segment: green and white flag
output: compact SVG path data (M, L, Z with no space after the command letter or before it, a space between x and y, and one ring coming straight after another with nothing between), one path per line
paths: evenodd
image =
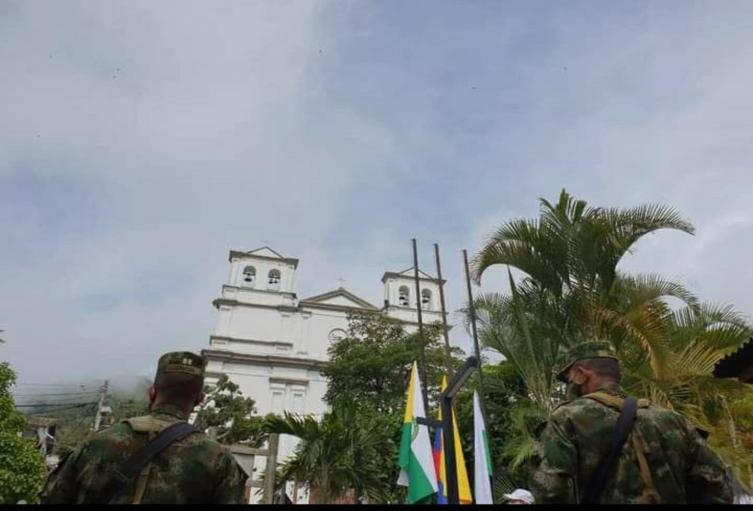
M414 362L411 372L399 454L398 464L401 469L397 484L408 487L406 501L411 504L421 501L437 492L437 483L428 427L417 423L416 418L425 418L425 413L421 387L416 362Z
M474 491L476 504L493 504L493 500L491 484L492 469L488 438L481 409L480 399L477 392L474 391Z

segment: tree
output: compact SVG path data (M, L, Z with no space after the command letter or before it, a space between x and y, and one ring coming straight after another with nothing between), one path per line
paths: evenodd
M112 414L108 417L107 424L113 424L128 418L146 415L149 413L149 409L148 392L152 382L147 378L142 377L128 388L114 388L108 395L108 403L112 409Z
M330 361L322 371L329 381L325 399L332 407L339 399L353 404L358 421L354 424L361 424L369 430L373 428L389 433L383 440L378 453L373 455L376 464L375 472L384 484L371 488L365 485L363 492L374 502L399 502L403 496L403 488L395 485L400 470L396 463L410 370L414 361L424 361L419 368L429 404L429 414L436 410L442 376L445 372L445 353L441 338L441 324L425 325L423 337L418 332L409 334L399 321L382 315L372 314L354 314L349 317L348 333L345 337L334 342L328 351ZM462 363L461 350L454 348L451 353L452 364L456 368Z
M520 283L515 283L510 275L511 294L508 298L497 296L490 297L492 308L506 307L505 315L512 318L506 333L521 334L525 338L533 320L543 322L548 344L543 351L548 365L557 364L562 350L583 339L604 337L624 339L631 344L640 345L648 356L655 372L663 370L663 340L656 330L658 311L654 306L659 299L670 296L680 299L691 307L697 307L697 300L682 286L654 275L629 277L618 272L617 265L636 242L646 235L664 229L671 229L693 234L693 226L671 208L659 205L649 205L627 209L594 208L562 191L556 205L540 198L541 212L538 219L516 219L502 225L487 242L473 261L475 279L479 282L485 270L494 265L502 264L522 271L525 275ZM538 372L547 369L535 358ZM632 300L626 300L626 290L630 292Z
M15 504L19 501L36 502L44 484L47 473L44 459L36 448L33 440L21 437L26 427L26 420L23 415L15 411L14 401L10 393L10 388L15 382L15 374L7 363L0 363L0 504Z
M353 490L356 497L365 496L371 501L386 501L395 482L383 469L388 455L397 450L392 433L377 416L366 414L351 401L344 399L337 399L331 412L325 414L319 422L312 415L302 416L286 413L283 417L269 416L265 422L265 430L270 433L293 435L300 439L293 456L283 465L280 475L280 481L295 480L306 481L311 485L311 494L316 496L314 503L332 503L337 498Z
M436 404L442 376L445 372L445 353L441 338L441 326L437 323L424 326L423 339L419 333L408 334L399 321L382 315L356 313L350 316L347 336L332 343L328 351L329 361L322 372L329 382L324 400L331 404L337 398L347 398L361 406L367 406L378 412L389 414L404 412L405 398L410 370L414 361L420 362L423 356L424 365L420 368L422 383L428 395L430 404ZM460 366L462 350L453 347L451 360L455 367Z
M266 439L266 435L263 429L263 418L253 415L255 411L255 403L252 398L244 397L238 385L232 382L226 374L222 374L216 384L210 387L205 387L206 396L203 403L199 408L195 422L196 427L203 430L210 429L211 434L220 442L226 444L244 443L254 447L260 447Z
M740 392L740 385L711 378L711 371L718 360L738 346L750 335L751 329L745 320L730 307L703 304L685 287L652 274L632 276L619 271L616 266L642 236L663 229L672 229L693 234L693 227L672 209L664 206L651 205L623 210L588 207L585 201L575 199L563 190L556 205L542 199L539 219L518 219L503 224L474 259L474 273L477 281L491 265L503 264L523 272L523 277L516 282L508 270L510 294L486 294L475 302L481 326L480 337L485 345L502 353L514 366L526 384L528 397L545 418L561 396L562 387L553 376L562 365L565 348L584 339L605 338L614 343L622 362L625 388L629 392L649 397L656 403L685 412L700 425L710 428L724 420L719 411L721 397ZM667 301L670 297L679 300L681 307L673 311ZM531 431L519 431L523 439Z

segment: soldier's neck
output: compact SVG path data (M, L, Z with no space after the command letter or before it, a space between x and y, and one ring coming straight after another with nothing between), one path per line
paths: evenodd
M150 407L150 413L164 413L175 416L186 421L191 413L191 409L186 409L185 407L181 407L174 404L170 403L155 401Z
M595 382L588 393L599 391L616 392L620 391L619 383L611 379L602 379L597 382Z

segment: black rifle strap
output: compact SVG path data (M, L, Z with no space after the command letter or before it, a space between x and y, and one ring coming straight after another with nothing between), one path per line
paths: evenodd
M617 421L613 435L610 450L603 455L596 468L591 475L580 503L591 504L598 504L607 481L613 476L621 450L634 426L637 412L637 400L629 397L624 400L624 402L621 413Z
M112 478L106 485L102 493L103 497L101 503L109 503L113 501L130 481L156 456L174 442L186 436L199 430L189 423L181 421L173 424L164 429L149 443L119 465L115 471Z

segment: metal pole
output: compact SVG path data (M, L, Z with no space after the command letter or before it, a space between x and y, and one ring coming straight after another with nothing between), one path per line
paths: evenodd
M419 332L423 341L423 334L422 311L421 306L420 283L419 271L417 253L417 249L416 240L414 237L412 241L414 264L414 276L416 292L416 299L417 313ZM422 350L423 353L423 347Z
M457 476L456 454L454 448L454 433L452 421L452 398L448 396L442 396L441 402L442 416L442 437L444 446L445 458L445 471L447 483L447 503L451 505L459 503Z
M102 415L102 411L106 397L108 389L109 380L104 380L104 384L100 391L100 395L96 413L93 425L92 430L96 432L99 431Z
M440 260L439 249L438 244L434 243L437 274L439 282L439 290L441 311L443 326L443 330L445 345L446 361L446 369L448 380L451 379L453 375L451 357L451 352L446 314L445 299L443 289L443 283Z
M419 274L416 239L413 237L412 242L414 265L414 276L416 292L416 301L419 336L420 347L419 358L419 375L425 387L428 386L428 382L426 378L425 355L425 342L423 328L420 291L420 285ZM425 413L428 413L428 398L426 392L422 392L424 401Z
M445 472L447 480L447 503L451 505L459 503L459 492L457 474L456 452L455 451L452 406L453 400L462 386L468 379L473 371L478 367L478 361L476 357L471 356L466 361L462 367L457 371L445 390L440 397L441 401L443 429L442 430L445 455Z
M462 250L466 280L468 299L470 318L476 359L478 359L479 367L478 375L479 379L480 394L483 394L483 376L481 368L481 359L477 332L475 308L473 298L467 255L467 251L464 249Z

